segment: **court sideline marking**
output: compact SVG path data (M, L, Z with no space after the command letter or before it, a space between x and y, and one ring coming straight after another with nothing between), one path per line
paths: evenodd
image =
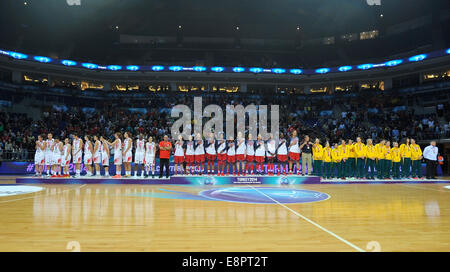
M4 201L0 201L0 204L22 200L36 198L44 195L43 192L39 192L39 194L29 197L17 199L8 200ZM54 194L49 194L52 195L56 195L63 192L71 190L79 189L87 185L88 184L84 184L80 186L75 188L66 189L61 191Z
M366 251L362 249L348 241L334 233L325 228L313 221L299 213L295 211L266 194L252 186L248 185L248 186L261 194L265 196L279 205L285 208L293 213L299 217L310 223L320 229L334 237L350 246L360 252L364 252Z
M416 189L425 190L435 191L439 192L443 192L445 193L450 192L450 191L440 190L431 188L427 188L421 187L405 184L399 184L402 186Z

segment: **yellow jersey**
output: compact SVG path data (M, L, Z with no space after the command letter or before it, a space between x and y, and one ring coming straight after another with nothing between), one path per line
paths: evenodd
M313 160L322 160L323 152L323 148L321 144L314 144L312 150L313 156Z
M411 158L411 148L409 144L408 145L406 144L401 144L400 146L400 150L402 158Z
M357 158L361 158L366 156L366 146L362 143L355 143L354 145L356 156Z
M396 147L392 147L394 148L391 148L391 154L392 162L400 162L402 157L401 156L401 152L400 148Z
M339 149L337 148L333 148L331 152L332 160L332 162L340 162L341 160L339 153Z
M384 145L383 145L379 143L375 145L376 153L376 158L380 160L385 159L384 149Z
M411 144L410 146L411 150L411 159L414 160L419 160L422 155L422 151L419 145L415 144Z
M376 159L377 157L377 151L375 146L371 145L367 145L366 148L366 157L370 159Z
M353 144L348 144L347 147L348 151L347 154L348 152L348 157L351 158L356 158L356 154L354 144L355 146L354 142Z
M341 159L343 159L347 160L349 157L349 150L348 145L339 145L338 147L339 153L341 157Z
M391 148L387 146L384 146L383 149L384 156L386 160L392 160L391 152Z
M323 162L332 162L332 157L331 153L332 151L330 147L324 147L323 150L323 154L322 158Z

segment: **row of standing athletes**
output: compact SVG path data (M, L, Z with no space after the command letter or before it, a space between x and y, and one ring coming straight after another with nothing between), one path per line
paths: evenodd
M104 167L105 172L105 176L109 177L110 155L111 155L110 148L112 146L117 175L112 177L121 177L121 168L123 163L125 170L125 176L131 176L132 149L133 141L128 133L124 133L124 139L122 144L121 133L116 133L113 142L109 141L102 137L84 135L84 142L77 134L73 134L72 144L67 137L63 143L56 137L49 133L45 141L40 134L36 142L35 165L36 176L40 176L44 175L54 177L69 177L69 165L72 160L75 167L75 177L81 177L81 164L84 163L87 176L100 176L100 165ZM155 175L155 164L156 146L151 136L146 143L141 134L136 141L135 154L134 160L137 165L145 165L145 171L150 174L150 168L153 176ZM43 173L44 169L46 173Z
M216 159L218 163L217 175L224 175L232 174L236 175L254 174L263 174L263 164L267 157L269 175L274 175L274 163L277 159L281 170L277 173L281 175L283 171L287 174L285 169L287 165L283 168L282 164L287 162L288 158L292 161L298 161L300 157L299 141L295 134L288 143L281 134L278 147L271 134L269 140L263 141L260 134L255 141L250 134L247 141L239 133L236 141L231 137L225 140L222 133L216 141L212 132L210 138L203 140L199 134L194 139L190 135L188 141L183 141L181 135L174 145L175 174L181 173L188 174L204 174L204 164L207 160L207 174L216 174L215 167ZM123 143L120 131L114 134L114 141L109 141L102 137L94 136L84 136L84 142L77 134L73 134L72 144L67 137L63 142L49 133L45 141L41 135L36 143L35 163L37 176L41 176L46 165L46 176L59 177L69 177L69 171L68 166L72 159L75 166L75 177L81 176L81 165L83 161L88 176L100 176L100 163L105 169L105 175L108 176L109 170L110 146L113 150L116 173L113 177L121 177L121 167L124 163L125 177L131 176L131 164L133 156L133 141L130 134L125 131ZM141 133L135 142L134 151L135 173L136 177L140 165L146 166L141 171L141 176L150 175L150 168L153 177L155 173L155 159L158 146L153 142L153 138L149 137L146 143ZM292 173L292 165L289 172Z
M312 145L313 174L327 178L345 178L352 177L373 179L375 168L379 179L392 177L421 178L420 162L422 158L422 152L420 146L415 143L414 139L408 139L406 143L399 146L395 141L392 148L389 141L381 141L375 145L368 138L366 146L358 136L355 144L352 140L342 140L340 146L336 143L331 147L328 142L323 147L317 138L314 143L309 143L308 136L300 145L295 130L288 144L281 133L277 147L272 135L267 141L263 141L260 134L255 141L250 134L247 141L239 133L236 141L231 137L226 141L221 133L218 140L214 140L214 134L204 141L199 134L193 140L191 135L188 141L183 141L181 137L174 143L175 147L174 153L175 173L188 174L201 174L205 171L204 164L207 160L207 174L216 174L215 167L216 159L218 163L217 175L223 175L232 174L243 175L255 173L263 175L263 163L267 159L268 175L274 175L274 163L276 158L279 164L279 174L292 174L294 163L297 163L297 174L301 173L299 167L300 147L307 143ZM129 133L124 133L124 139L122 144L121 133L115 133L115 139L111 142L103 138L85 136L84 141L74 134L72 145L67 137L63 143L49 133L45 141L41 135L36 142L36 153L35 157L36 175L42 175L43 165L47 165L46 172L48 177L52 171L54 177L69 176L68 166L72 158L75 165L76 176L80 176L82 160L86 167L87 176L100 176L100 164L105 168L105 176L109 175L110 145L114 151L114 163L116 167L116 177L121 177L121 167L124 163L126 177L131 176L131 169L133 142ZM141 172L141 176L155 175L155 160L157 147L151 136L146 143L141 133L135 143L134 155L135 168L134 175L136 176L140 165L145 165ZM286 163L289 158L289 172L286 173ZM94 164L96 175L93 174Z

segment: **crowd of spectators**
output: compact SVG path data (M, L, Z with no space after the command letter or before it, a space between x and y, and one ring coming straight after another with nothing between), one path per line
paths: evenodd
M434 113L423 115L416 114L413 105L408 105L408 97L376 92L347 96L343 95L301 96L290 94L281 95L233 93L211 93L201 93L203 108L210 104L217 104L225 111L226 105L248 105L252 103L256 105L268 105L269 111L271 105L280 105L280 131L286 135L295 129L302 135L307 134L314 138L326 139L333 143L342 138L353 139L359 136L363 138L399 140L407 136L416 138L418 140L450 137L450 117L447 109L449 105L438 104ZM110 98L88 103L85 98L79 97L60 107L56 104L48 103L52 99L39 96L42 100L41 107L42 116L31 116L3 111L0 114L0 160L29 160L33 158L37 135L51 133L60 138L70 137L75 132L81 135L102 135L110 138L115 131L129 132L133 135L141 133L161 139L164 134L170 134L170 128L175 118L170 118L170 109L175 105L184 104L194 109L193 105L195 93L166 92L153 94L150 99ZM205 117L204 123L210 119ZM270 113L268 113L269 121L270 128Z

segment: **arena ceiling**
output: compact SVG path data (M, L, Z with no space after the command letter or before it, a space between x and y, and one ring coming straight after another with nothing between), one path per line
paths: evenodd
M234 37L239 26L239 37L251 39L268 39L295 40L297 27L301 29L303 38L315 38L332 36L375 29L381 20L385 26L398 24L436 11L450 9L450 2L443 0L381 0L381 6L369 5L368 2L378 2L373 0L260 0L256 1L242 0L213 1L209 0L80 0L81 5L68 5L67 2L79 2L75 0L2 0L0 4L0 47L38 54L50 54L61 55L76 48L86 48L83 54L87 60L94 59L98 50L108 49L118 44L120 34L160 36L176 36L181 26L183 37ZM91 47L98 49L89 51Z

